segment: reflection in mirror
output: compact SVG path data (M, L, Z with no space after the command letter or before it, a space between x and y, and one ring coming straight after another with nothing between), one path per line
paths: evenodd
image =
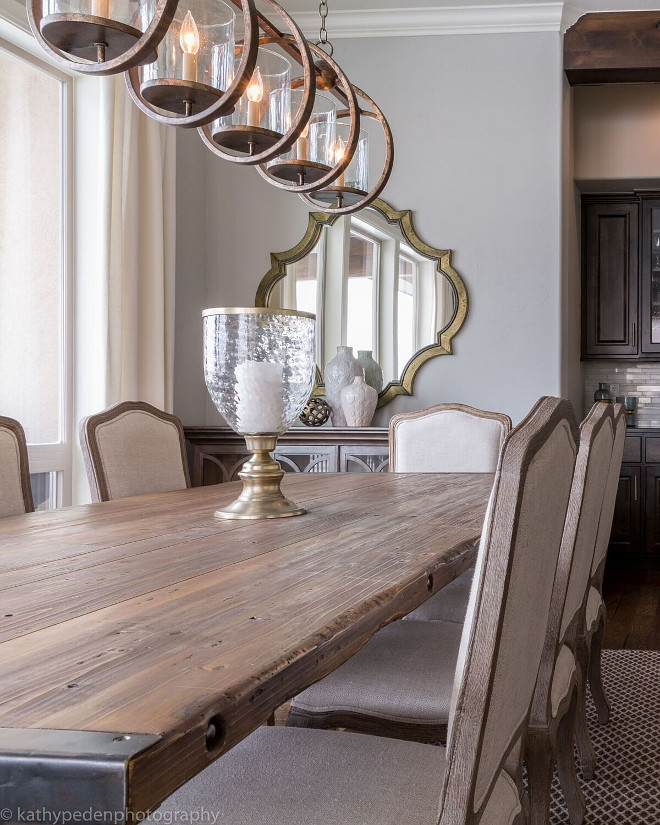
M463 283L450 264L450 251L433 249L419 240L413 229L410 212L397 212L380 200L354 215L334 217L317 213L311 215L307 234L297 248L286 253L273 253L274 267L263 280L257 296L257 304L313 312L317 317L316 353L319 370L333 358L339 346L351 346L356 357L362 351L370 352L382 368L385 389L381 394L380 407L397 394L410 392L415 371L428 357L451 352L450 339L462 324L467 310L467 298Z
M451 283L436 267L436 261L424 257L407 244L398 226L390 227L374 209L367 209L358 214L339 218L332 226L325 226L314 249L302 259L287 266L285 275L271 292L269 306L308 311L317 314L320 333L317 337L317 362L320 368L333 357L339 345L351 346L356 357L359 351L371 351L383 370L384 383L397 379L415 353L436 341L438 333L446 327L454 313L454 294Z

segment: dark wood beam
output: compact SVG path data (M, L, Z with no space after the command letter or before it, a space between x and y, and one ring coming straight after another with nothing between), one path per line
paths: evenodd
M566 33L564 43L564 70L571 85L618 83L660 83L660 10L657 11L608 12L584 14Z

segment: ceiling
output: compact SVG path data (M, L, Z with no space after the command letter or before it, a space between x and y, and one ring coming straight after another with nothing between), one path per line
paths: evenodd
M414 0L408 4L403 0L328 0L330 15L335 11L364 11L384 9L391 10L452 8L479 7L544 6L561 4L556 0L506 0L475 0L475 2L461 2L461 0ZM584 11L609 10L639 10L660 9L660 0L569 0L565 5ZM282 0L282 4L289 12L316 12L319 0Z

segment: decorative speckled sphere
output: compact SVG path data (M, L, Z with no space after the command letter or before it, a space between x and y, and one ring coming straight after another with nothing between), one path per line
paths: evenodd
M300 419L303 424L310 427L318 427L323 425L329 420L331 413L331 407L322 397L311 397L307 403L303 411L300 415Z

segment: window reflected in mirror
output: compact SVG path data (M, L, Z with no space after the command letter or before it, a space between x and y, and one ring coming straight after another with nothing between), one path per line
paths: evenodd
M259 284L255 305L313 312L317 316L316 347L319 385L316 392L323 393L323 368L335 355L339 346L347 346L367 365L376 360L384 373L378 404L382 406L400 394L411 395L416 372L428 359L452 353L452 340L464 323L469 308L464 282L451 264L451 250L433 247L420 239L415 230L411 210L399 211L381 199L376 199L371 205L348 217L310 212L307 230L298 244L288 251L271 253L272 267ZM371 379L380 387L378 377Z
M398 223L391 223L376 209L368 208L355 215L340 217L330 225L323 225L318 241L312 250L300 260L287 264L285 277L280 279L270 292L268 306L314 312L317 316L317 362L320 369L335 355L337 346L351 346L356 357L361 350L370 351L383 370L384 384L399 379L411 359L421 350L439 342L439 336L455 315L456 301L454 285L438 267L438 260L422 254L406 240Z

